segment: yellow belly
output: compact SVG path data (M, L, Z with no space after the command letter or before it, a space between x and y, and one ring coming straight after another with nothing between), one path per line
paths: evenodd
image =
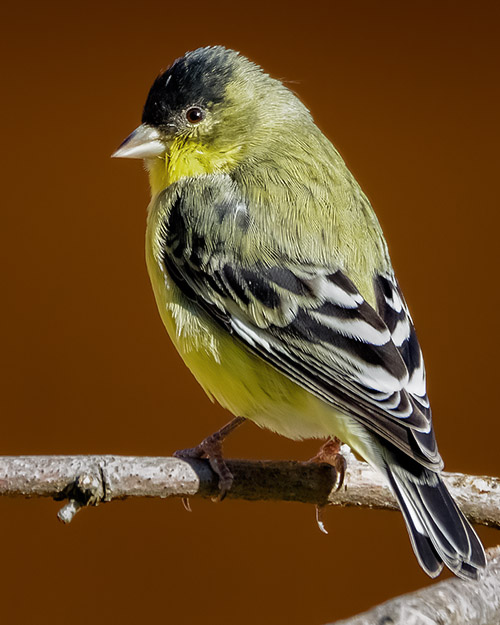
M292 439L338 437L365 456L369 455L365 447L366 431L350 417L342 414L295 383L253 354L242 344L212 321L207 315L191 305L155 259L152 250L148 250L147 257L149 271L159 311L171 339L185 363L211 399L215 400L234 415L248 418L258 425Z

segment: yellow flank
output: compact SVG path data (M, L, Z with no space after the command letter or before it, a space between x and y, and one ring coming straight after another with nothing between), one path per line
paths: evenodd
M205 174L220 173L225 173L234 168L237 163L240 150L238 146L228 150L216 151L203 144L195 138L177 138L172 141L169 149L162 155L147 162L151 190L153 195L157 194L171 184L185 177L193 177Z

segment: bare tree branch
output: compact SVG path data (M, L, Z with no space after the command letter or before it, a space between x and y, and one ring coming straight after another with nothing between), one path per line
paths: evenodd
M217 497L218 481L206 460L184 460L167 457L127 457L105 455L101 456L44 456L0 457L0 496L51 497L58 500L69 500L57 515L67 524L82 507L129 497ZM235 478L228 497L249 500L270 500L293 501L313 504L397 509L396 502L383 477L374 472L367 464L356 459L345 444L341 450L347 461L347 471L343 489L337 490L337 476L332 466L314 463L231 460L227 463ZM490 564L478 583L452 579L392 600L366 613L341 622L336 625L498 625L500 621L500 546L489 552ZM500 529L500 478L478 477L456 474L444 474L445 482L467 517L473 522Z
M218 493L217 479L205 460L186 460L156 457L126 457L105 455L101 456L44 456L0 457L0 495L33 497L42 496L70 500L58 513L61 520L69 523L81 507L129 497L215 497ZM236 478L228 497L249 500L272 500L293 501L323 505L351 506L396 509L396 502L384 479L376 473L365 463L357 460L346 445L341 449L348 462L345 486L339 491L335 491L337 475L330 465L287 461L282 462L231 460L227 464ZM468 518L473 522L493 527L500 528L500 478L476 477L457 474L445 474L445 480L451 492Z
M338 621L334 625L498 625L500 621L500 546L488 550L488 566L478 582L465 581L454 578L429 586L416 592L400 596L380 605L369 611L346 620Z

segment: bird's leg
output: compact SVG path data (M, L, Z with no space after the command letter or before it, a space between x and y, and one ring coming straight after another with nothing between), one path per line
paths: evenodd
M347 463L340 450L342 443L337 437L330 437L321 447L316 455L307 462L322 463L330 464L334 468L336 473L337 491L342 487L344 481ZM323 521L323 506L316 505L316 521L321 532L328 534Z
M219 476L219 487L220 493L216 501L222 501L232 485L233 480L233 476L226 463L222 451L222 443L227 436L246 420L244 417L236 417L231 421L219 430L206 438L199 444L194 447L176 451L173 455L178 458L207 458L213 471Z

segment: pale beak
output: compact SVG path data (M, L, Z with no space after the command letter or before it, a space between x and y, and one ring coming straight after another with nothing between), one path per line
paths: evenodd
M166 146L160 139L160 134L158 130L146 124L142 124L129 135L112 155L112 158L136 158L143 159L158 156L165 152Z

